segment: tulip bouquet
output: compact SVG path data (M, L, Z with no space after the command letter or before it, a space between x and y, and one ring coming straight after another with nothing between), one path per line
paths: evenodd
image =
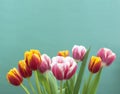
M7 79L9 83L15 86L20 86L25 90L26 94L96 94L97 89L99 84L100 78L102 71L103 68L112 64L116 57L115 53L113 53L110 49L106 48L100 48L95 56L91 56L89 61L88 62L88 69L89 74L88 78L85 78L84 72L86 68L89 55L90 51L90 48L87 50L84 46L74 45L72 49L72 55L71 57L68 50L60 51L58 52L57 56L51 58L46 54L41 54L39 50L34 50L26 51L24 54L24 59L19 61L18 64L18 68L14 68L9 71L6 76ZM30 87L25 87L27 86L23 85L23 79L27 79ZM33 84L33 80L32 82L31 79L33 72L35 77L35 82L36 86L32 85Z

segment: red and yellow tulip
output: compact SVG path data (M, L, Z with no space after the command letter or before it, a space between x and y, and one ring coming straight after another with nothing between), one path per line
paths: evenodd
M31 51L26 51L24 55L25 57L25 61L32 70L37 70L38 66L40 65L42 61L41 60L41 55L39 51L37 50L29 50Z
M58 54L58 56L62 56L65 57L69 56L69 51L67 50L62 50L64 51L59 51Z
M95 73L96 73L100 70L102 62L101 58L96 56L92 56L90 60L88 68L90 72Z
M32 71L30 67L26 64L25 60L20 60L18 64L18 69L21 75L25 78L27 78L31 76L32 75Z
M21 75L17 69L15 68L12 69L8 72L6 76L9 83L11 83L13 85L18 86L22 83L23 79Z

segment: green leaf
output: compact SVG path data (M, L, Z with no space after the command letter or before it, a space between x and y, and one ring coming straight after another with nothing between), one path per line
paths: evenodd
M86 80L85 80L82 91L82 94L85 94L87 86L87 84Z
M70 94L69 85L68 87L68 83L69 82L65 81L64 86L65 90L65 94Z
M68 94L66 93L65 92L65 88L62 89L62 94ZM58 90L58 94L60 94L60 90Z
M38 71L37 70L38 76L38 78L40 82L45 81L47 80L45 74L43 74Z
M58 89L56 80L52 74L53 73L49 72L42 74L39 72L38 71L38 75L39 81L42 86L42 88L45 93L43 94L57 94Z
M90 74L87 81L86 85L84 89L84 93L81 94L88 94L89 92L90 87L90 83L92 79L93 73L90 72Z
M49 94L58 94L58 88L56 79L50 71L48 74L49 85L51 93Z
M38 73L37 71L34 71L35 76L35 80L38 93L41 94L42 94L41 89L39 84Z
M69 88L71 92L71 94L73 93L74 88L76 80L77 75L75 74L69 81L68 79L69 87L71 88Z
M102 71L102 67L101 69L96 75L92 82L91 86L89 87L91 87L90 92L89 94L96 94L96 93L100 79L100 78Z
M64 86L65 90L65 94L72 94L76 80L76 75L77 77L76 73L71 79L65 81Z
M85 55L85 56L82 63L77 77L77 82L76 80L75 86L73 92L73 94L78 94L81 86L81 82L84 74L86 63L87 65L87 61L90 50L90 48L89 48Z

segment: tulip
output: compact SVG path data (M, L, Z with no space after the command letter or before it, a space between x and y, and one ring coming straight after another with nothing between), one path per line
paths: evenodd
M41 63L41 55L39 51L37 50L29 50L31 51L26 51L24 55L25 55L25 61L29 67L33 70L37 70L38 67Z
M26 51L24 55L25 57L25 61L28 66L34 71L35 75L36 83L37 89L39 94L41 94L40 85L39 87L38 74L37 73L38 65L39 67L42 61L41 60L41 55L39 51L37 50L33 50L35 49L28 51Z
M99 50L97 54L97 56L99 56L102 60L102 64L103 66L107 66L111 65L116 58L116 54L111 51L110 49L106 48L103 48L99 49Z
M18 64L18 69L20 73L24 78L28 78L32 75L32 71L28 65L26 64L25 60L20 60Z
M90 72L95 73L96 73L100 70L101 66L102 62L101 64L102 61L100 57L92 56L90 60L88 68Z
M77 65L73 58L68 56L68 57L65 58L61 56L55 56L57 57L53 57L52 60L52 65L51 66L53 74L56 78L56 79L61 80L65 80L69 79L75 74L77 67Z
M18 86L22 83L23 79L21 75L17 69L15 68L12 69L8 72L6 76L9 83L11 83L13 85Z
M51 59L50 58L47 54L43 54L41 57L42 62L41 63L38 67L38 70L42 73L46 72L46 71L51 69L51 65L50 67L51 63Z
M72 55L73 57L77 62L82 61L86 53L86 48L83 46L74 45L74 47L72 49Z
M63 50L65 51L60 51L58 52L58 56L62 56L65 57L69 56L69 51L67 50Z
M75 73L77 69L77 64L72 57L66 57L65 62L67 63L68 61L68 69L67 70L69 71L66 72L65 79L70 79Z

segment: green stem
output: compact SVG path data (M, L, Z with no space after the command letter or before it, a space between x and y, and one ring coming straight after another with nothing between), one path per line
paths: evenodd
M102 67L100 70L96 75L92 83L92 86L90 87L92 87L89 93L90 94L96 94L97 89L99 84L100 78L102 71Z
M73 92L73 94L79 94L79 92L81 85L82 80L84 73L87 62L87 60L90 50L90 48L89 48L84 57L82 64L81 64L79 72L77 78Z
M86 93L84 94L88 94L90 82L92 78L93 73L90 73L88 80L86 89Z
M26 87L22 84L20 86L23 88L26 93L26 94L30 94L30 93Z
M35 89L34 89L32 84L30 80L30 78L27 78L29 85L33 93L34 94L36 94Z
M49 94L51 94L50 85L48 77L48 73L46 71L46 77L49 87Z
M62 83L63 81L61 79L60 84L60 94L62 94Z
M39 84L38 76L37 71L34 71L35 75L35 80L36 78L35 82L36 80L36 85L38 92L38 94L42 94L41 91Z

